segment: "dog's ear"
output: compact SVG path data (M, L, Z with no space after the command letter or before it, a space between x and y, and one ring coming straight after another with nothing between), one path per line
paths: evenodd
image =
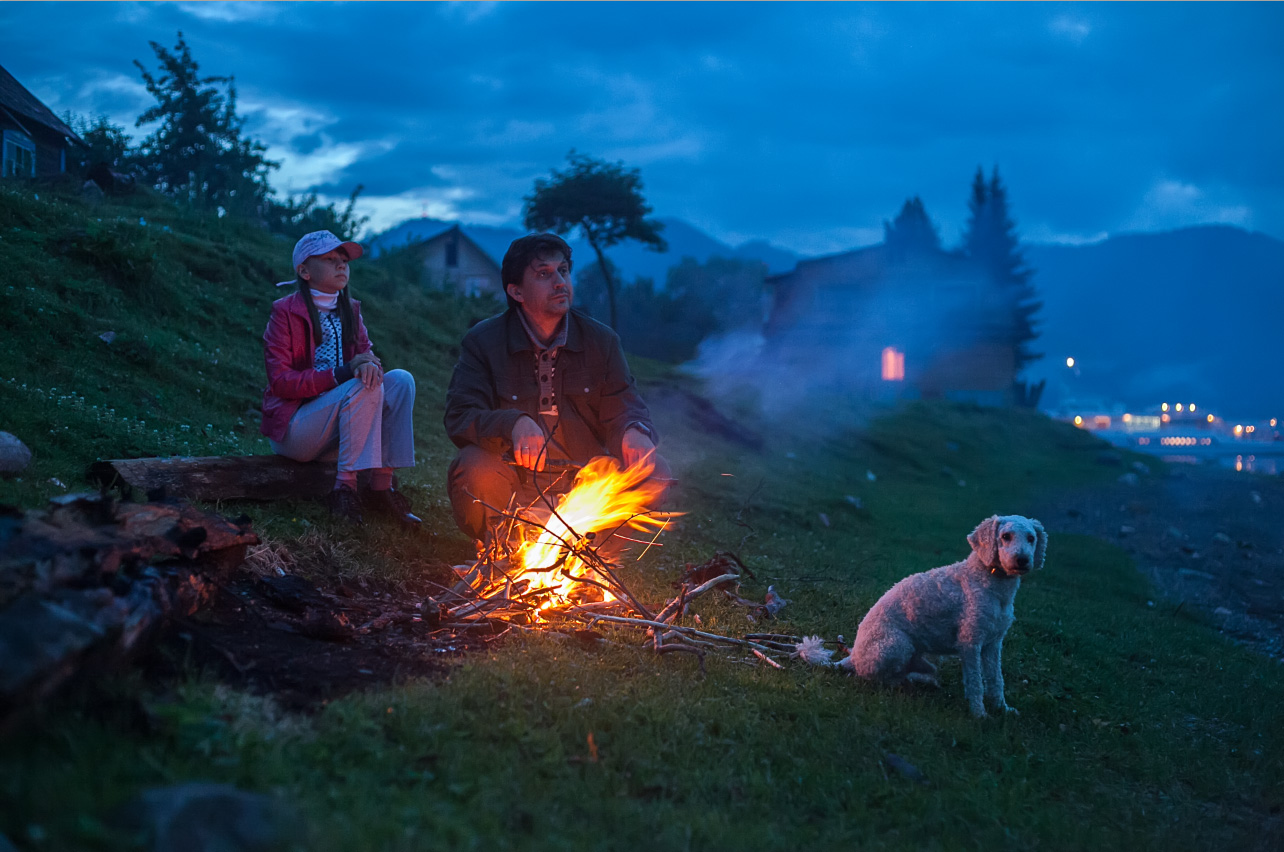
M1038 520L1030 519L1031 522L1035 529L1037 538L1033 564L1035 570L1041 569L1044 565L1047 545L1047 534L1042 524Z
M985 567L992 567L998 564L997 532L1000 520L998 516L991 516L980 523L967 539L974 552Z

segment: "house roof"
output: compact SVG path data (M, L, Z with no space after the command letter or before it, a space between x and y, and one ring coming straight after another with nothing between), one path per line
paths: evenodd
M470 244L480 254L494 266L497 274L501 272L500 265L482 245L472 238L463 229L459 223L455 223L430 236L418 240L419 245L425 246L453 234L457 234Z
M4 108L22 123L21 118L41 125L80 144L85 144L80 137L4 68L0 65L0 107Z

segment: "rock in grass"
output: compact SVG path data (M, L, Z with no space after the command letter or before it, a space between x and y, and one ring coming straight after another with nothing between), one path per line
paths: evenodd
M149 847L157 852L190 852L194 850L217 850L229 852L263 852L291 848L291 842L298 842L302 834L298 827L298 814L272 798L239 790L229 785L199 782L145 790L125 808L124 818L131 827L148 835Z
M6 432L0 432L0 476L7 477L15 476L25 470L31 461L32 454L25 444L15 436Z
M883 758L886 765L891 769L914 783L923 784L928 783L926 776L915 766L899 756L890 752L885 752Z

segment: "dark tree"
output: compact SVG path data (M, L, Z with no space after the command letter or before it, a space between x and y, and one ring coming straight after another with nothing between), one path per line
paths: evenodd
M905 202L901 210L892 222L884 222L884 242L894 258L901 258L913 254L931 251L939 251L941 247L939 234L930 219L920 198L916 196Z
M279 165L265 159L266 146L242 135L243 122L236 112L236 90L232 76L199 77L199 69L180 31L173 52L155 42L149 42L160 65L156 77L135 59L147 89L158 102L137 118L136 127L159 120L160 126L139 145L140 172L155 188L173 197L212 208L245 214L258 212L269 194L268 172Z
M611 327L617 327L617 283L605 256L606 249L626 239L637 240L660 252L668 248L660 234L663 224L645 217L652 211L642 195L642 183L638 169L626 170L622 163L611 163L578 154L573 149L568 155L568 168L560 172L554 169L549 179L536 179L533 193L525 198L524 221L528 229L565 234L578 228L595 252L607 292Z
M1002 185L996 165L987 184L980 166L974 178L969 203L970 214L963 240L963 252L977 264L1002 292L1005 302L1011 306L1010 341L1014 351L1015 366L1018 373L1028 364L1042 357L1041 353L1034 353L1029 345L1039 335L1035 328L1035 315L1042 306L1032 282L1034 271L1025 264L1020 247L1015 224L1010 216L1006 188Z
M270 197L265 206L265 219L270 230L294 238L319 230L328 230L344 240L356 240L359 231L369 220L369 216L357 216L355 209L356 202L365 186L358 184L350 196L346 205L341 210L333 203L321 205L315 192L297 197L287 197L283 202Z
M127 171L131 165L130 138L122 126L111 123L107 117L101 115L94 119L76 115L69 111L63 115L64 122L75 131L86 144L86 148L68 148L69 155L74 153L78 162L77 172L83 174L91 167L101 162L114 171Z

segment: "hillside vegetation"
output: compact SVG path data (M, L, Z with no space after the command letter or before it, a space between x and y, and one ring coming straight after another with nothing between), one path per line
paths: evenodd
M1283 685L1278 664L1241 649L1155 600L1124 552L1095 538L1053 535L1045 570L1028 578L1016 600L1017 620L1004 649L1008 699L1021 716L975 721L965 713L958 662L945 662L940 692L879 690L840 673L794 665L778 670L736 653L709 657L706 673L688 656L657 657L636 647L637 635L603 630L616 644L587 646L536 633L512 634L483 653L461 656L441 678L380 685L303 713L285 713L269 696L243 695L177 659L178 679L123 678L96 691L66 696L0 744L0 832L26 849L136 849L140 841L115 822L119 807L144 788L202 778L280 795L301 812L295 847L308 850L513 849L1266 849L1278 842L1284 772ZM29 508L81 486L88 461L134 455L267 452L253 417L264 382L259 341L277 281L288 276L291 244L233 220L190 216L148 196L92 207L77 199L4 187L0 192L0 245L4 245L0 427L26 440L37 458L21 481L0 481L0 502ZM636 593L661 601L683 565L734 549L756 575L741 591L760 600L769 584L791 601L775 623L750 623L744 610L707 598L694 607L705 627L734 635L761 630L853 638L858 620L883 590L905 575L964 557L967 532L991 513L1022 513L1049 489L1086 486L1118 472L1094 463L1101 447L1091 436L1033 413L934 403L874 410L837 400L784 426L737 417L764 437L762 451L730 443L690 417L693 382L666 367L634 361L681 483L673 508L687 513L659 547L624 569ZM250 514L260 534L287 547L316 534L359 549L362 570L396 577L467 557L470 544L452 528L442 482L452 450L440 427L444 390L462 332L499 306L414 291L378 261L357 261L352 281L385 364L410 369L418 381L416 466L405 487L427 518L424 531L408 536L377 523L352 532L307 503L224 505L221 511Z

